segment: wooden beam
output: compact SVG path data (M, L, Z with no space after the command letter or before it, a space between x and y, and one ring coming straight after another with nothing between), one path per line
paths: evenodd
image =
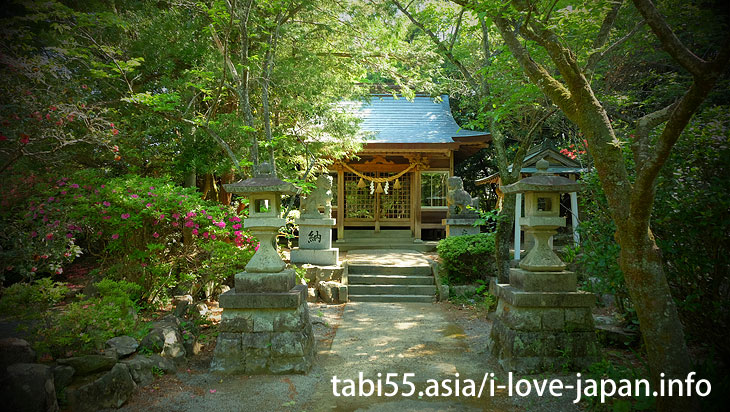
M337 207L337 234L338 240L344 239L344 234L345 212L346 207L345 204L345 190L344 171L340 168L337 173L338 206Z

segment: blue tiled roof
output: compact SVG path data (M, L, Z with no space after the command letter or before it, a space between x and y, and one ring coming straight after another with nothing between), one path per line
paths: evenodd
M452 143L454 137L484 136L489 133L461 129L456 123L451 113L448 96L441 96L442 101L436 102L429 96L416 96L412 102L402 97L395 100L392 95L372 95L370 102L348 102L348 106L363 120L360 126L361 130L371 132L367 142L372 143Z

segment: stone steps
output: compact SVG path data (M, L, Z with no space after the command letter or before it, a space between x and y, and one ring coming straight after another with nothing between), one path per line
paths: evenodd
M353 252L350 256L347 264L348 276L348 288L350 301L375 302L432 302L436 293L435 283L430 264L421 254L412 250L380 250L371 254L363 251Z
M424 295L431 296L435 294L436 290L435 285L391 285L387 284L371 285L365 285L349 284L349 293L351 298L354 295L358 296L363 295Z
M349 274L348 279L349 283L355 285L430 285L434 285L434 276L402 275L381 275L359 274Z
M435 295L354 295L356 296L350 295L350 301L357 302L380 302L384 303L401 302L431 303L435 301Z

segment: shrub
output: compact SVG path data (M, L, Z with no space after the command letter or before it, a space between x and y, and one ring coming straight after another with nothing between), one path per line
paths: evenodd
M7 316L19 316L25 318L37 317L41 313L62 300L69 290L67 286L61 282L56 282L49 278L36 279L33 283L16 283L4 290L0 302L0 315Z
M473 283L479 280L484 280L494 274L494 251L495 245L493 233L483 233L481 234L451 237L439 241L437 251L443 267L446 272L445 276L447 284L458 284Z
M181 283L196 284L215 271L217 279L237 267L246 266L256 242L242 230L242 220L231 207L203 200L195 189L178 187L165 177L156 178L127 175L115 178L106 178L97 171L84 170L73 175L53 178L17 177L1 183L4 189L15 194L0 212L6 230L0 233L0 258L4 263L0 269L2 276L31 279L40 274L61 274L65 266L83 252L97 255L103 262L102 274L117 280L126 279L142 286L142 296L149 299Z
M53 357L66 356L79 352L89 352L103 348L104 343L109 339L116 336L132 334L137 326L136 318L138 309L133 299L135 295L139 297L141 290L140 286L130 282L105 279L97 284L99 296L85 298L67 305L59 311L50 311L46 313L43 324L36 325L33 332L36 349L42 353L50 353Z

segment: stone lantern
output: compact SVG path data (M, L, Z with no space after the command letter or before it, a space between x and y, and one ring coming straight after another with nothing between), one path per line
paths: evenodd
M509 284L496 284L496 290L499 300L495 322L491 333L490 350L498 359L504 369L524 373L536 373L568 365L573 368L581 368L594 361L596 352L593 320L591 311L595 298L592 293L576 291L576 273L564 270L566 265L554 252L549 243L549 238L556 233L556 229L565 225L565 218L559 216L560 194L581 191L581 185L569 179L553 175L548 172L549 163L543 159L536 163L538 171L535 175L501 188L504 193L525 193L525 218L521 222L535 238L535 244L529 252L519 263L519 268L510 269Z
M310 369L314 355L313 334L306 301L307 289L305 285L296 285L296 275L292 269L288 269L276 250L275 239L279 228L285 224L285 219L281 218L281 195L295 195L296 187L277 178L267 163L262 163L253 178L223 186L230 193L238 193L249 197L249 217L244 220L244 225L259 241L259 247L243 272L235 274L235 288L220 295L219 304L223 309L218 339L211 367L211 371L228 374L260 374L305 373Z

